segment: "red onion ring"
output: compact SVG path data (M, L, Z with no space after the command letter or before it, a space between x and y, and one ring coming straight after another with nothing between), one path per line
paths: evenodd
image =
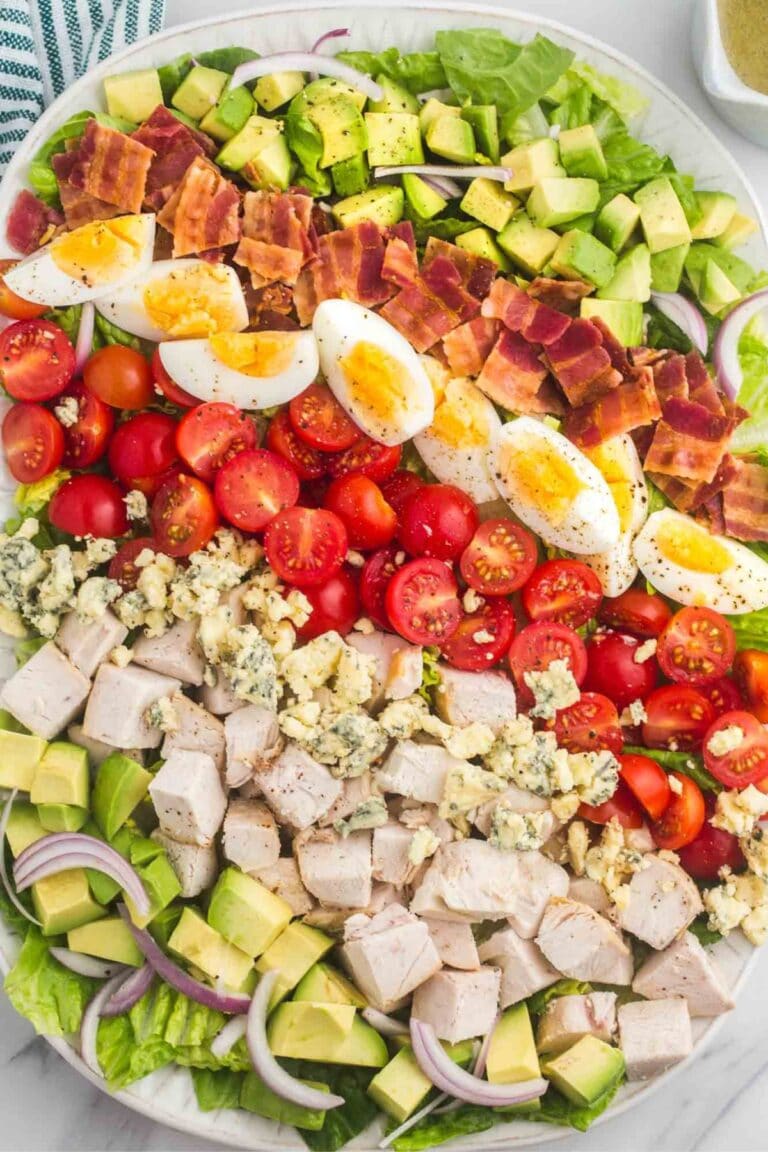
M151 908L150 900L138 874L128 861L110 846L95 838L81 833L62 833L47 836L37 841L20 854L14 865L14 875L17 891L21 892L40 880L63 871L81 867L90 868L102 872L118 883L142 915L148 915Z
M427 185L440 195L447 199L455 199L463 196L463 191L457 182L447 177L430 176L421 177Z
M74 372L75 376L80 376L85 363L91 355L95 325L95 305L89 301L82 304L77 339L75 346L75 367Z
M543 1077L508 1085L494 1085L458 1067L445 1052L431 1026L412 1018L410 1026L413 1051L419 1067L436 1088L457 1099L473 1104L495 1107L505 1107L539 1098L547 1089L548 1083Z
M49 949L50 954L64 967L80 975L95 979L109 979L117 975L125 976L125 966L119 963L103 960L81 953L76 952L64 947L59 947L51 945Z
M347 27L341 27L329 31L325 33L317 39L310 51L313 55L318 52L321 46L329 40L338 38L349 37L351 33L351 29Z
M27 910L18 898L7 872L5 857L5 840L9 821L13 805L18 794L18 789L13 789L10 794L3 808L0 818L0 880L9 899L16 910L27 920L37 926L41 926L40 922Z
M488 1055L492 1039L496 1028L500 1018L498 1013L490 1029L483 1039L475 1061L472 1070L473 1075L480 1078L484 1077L486 1069Z
M316 72L321 75L332 76L349 84L365 94L370 99L378 101L383 98L382 87L368 76L332 57L326 57L319 53L286 52L265 56L255 60L245 62L237 67L231 78L229 89L231 91L242 85L266 75L282 71Z
M707 355L709 340L706 324L700 311L691 301L679 293L673 293L651 292L651 300L660 312L678 326L686 335L703 356Z
M768 290L763 290L753 294L734 308L722 323L715 338L713 352L713 359L719 383L724 392L733 400L737 398L742 382L743 376L738 354L738 345L745 328L754 317L768 308Z
M480 165L465 166L459 165L413 164L414 165L381 166L373 169L373 175L375 179L406 174L413 174L425 177L446 177L453 180L484 178L501 182L505 182L512 178L513 173L511 168L502 166Z
M246 1034L246 1016L239 1015L231 1018L214 1038L210 1045L211 1054L218 1059L225 1057L236 1043Z
M120 985L107 1001L101 1012L102 1017L109 1018L122 1015L128 1011L139 1001L149 988L155 976L155 970L146 962L142 967L131 972L125 977Z
M361 1011L361 1017L377 1031L382 1036L391 1037L407 1035L409 1031L408 1024L398 1021L374 1008L368 1007Z
M82 1016L80 1031L80 1053L83 1060L92 1072L103 1079L103 1073L97 1057L97 1036L102 1007L123 982L124 977L121 973L107 982L93 997L88 1004Z

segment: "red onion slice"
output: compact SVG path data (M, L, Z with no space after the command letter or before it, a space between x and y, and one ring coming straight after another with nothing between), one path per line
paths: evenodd
M382 87L368 76L332 57L327 57L319 53L309 53L289 52L265 56L255 60L245 62L236 68L230 82L230 91L251 81L276 72L285 71L315 72L342 80L365 94L370 100L380 101L383 97Z
M81 833L62 833L47 836L36 842L20 854L14 865L14 877L18 893L24 891L36 882L59 872L81 867L90 868L102 872L118 883L134 904L140 915L148 915L151 908L150 900L138 874L128 861L110 846L95 838Z
M344 1105L345 1101L343 1097L312 1088L292 1077L277 1061L270 1051L267 1037L266 1022L272 990L279 975L278 971L274 970L262 975L252 1000L247 1017L246 1041L250 1058L257 1073L265 1083L275 1094L288 1101L312 1110L326 1110Z
M210 1045L211 1054L218 1059L225 1057L234 1046L246 1033L247 1020L245 1016L241 1015L231 1018L214 1038Z
M0 817L0 877L5 891L14 908L27 920L39 927L40 923L24 906L18 898L8 875L5 860L5 839L8 825L13 805L18 794L18 789L13 789L10 793Z
M139 1001L149 988L155 976L154 969L146 962L142 967L133 971L125 977L120 985L103 1007L101 1013L102 1017L108 1018L123 1015Z
M374 1008L368 1007L361 1011L362 1018L383 1036L392 1037L408 1034L409 1030L408 1025L389 1016Z
M422 1071L439 1090L468 1103L493 1107L504 1107L533 1100L544 1094L549 1084L544 1078L533 1079L515 1084L495 1085L459 1068L446 1053L431 1026L412 1018L410 1028L414 1055Z
M75 349L75 367L74 372L76 376L80 376L85 363L91 355L95 325L95 305L89 301L82 305Z
M321 47L328 41L333 39L349 37L351 33L351 29L347 27L339 27L325 33L317 39L310 51L313 54L317 53Z
M455 199L463 196L463 190L457 182L447 177L431 176L421 177L427 185L440 195L447 199Z
M713 352L713 359L719 383L724 392L733 400L737 398L743 380L743 376L738 354L738 345L745 328L753 318L768 308L768 290L763 290L755 293L739 304L723 321L715 338Z
M472 1068L473 1075L480 1078L484 1077L486 1069L488 1054L493 1036L500 1017L497 1015L493 1024L483 1039Z
M469 166L457 165L414 164L412 165L382 166L374 168L373 175L375 179L406 174L413 174L425 177L445 177L455 180L469 180L481 177L501 182L505 182L512 178L513 173L511 168L502 166L473 165Z
M96 993L87 1006L82 1017L80 1031L80 1053L83 1060L92 1072L103 1079L103 1074L97 1057L97 1036L102 1007L117 990L125 977L121 974L112 978Z
M109 979L117 975L125 976L125 966L115 962L102 960L82 953L78 953L64 947L51 946L48 947L50 954L64 967L82 976L97 979Z
M704 357L707 353L709 341L706 324L700 311L690 300L678 293L651 292L651 300L660 312L678 326L688 337Z

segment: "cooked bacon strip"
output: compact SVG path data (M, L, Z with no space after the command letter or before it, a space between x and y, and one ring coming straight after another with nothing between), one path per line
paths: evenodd
M424 275L436 260L447 260L455 267L459 274L461 286L480 301L486 297L497 274L498 269L494 262L470 253L456 245L431 236L427 242L422 263L422 271Z
M623 378L629 375L631 367L628 351L615 336L611 330L600 317L591 317L589 322L598 329L602 337L602 344L609 356L612 367L618 371Z
M556 310L575 317L579 314L580 300L594 292L594 286L584 281L578 280L558 280L545 277L536 277L528 286L527 291L529 296Z
M512 331L519 333L527 340L547 346L560 339L572 323L570 318L534 300L512 282L498 278L493 283L489 293L482 305L482 315L488 318L497 318Z
M132 138L153 150L155 154L148 172L145 199L150 207L159 210L170 197L196 156L214 156L216 151L215 143L205 134L182 123L165 106L161 105L156 108L148 119L132 134Z
M381 310L381 315L403 334L418 352L425 352L460 324L464 318L452 311L443 300L429 290L428 286L420 279L401 289L396 296L387 302Z
M429 258L425 255L420 275L408 282L406 273L400 292L382 308L381 314L401 332L419 352L427 351L451 331L476 316L480 309L480 302L467 285L483 283L485 262L457 248L462 257L454 257L454 246L441 241L428 243Z
M662 350L641 346L629 350L632 363L637 367L649 366L653 367L659 362L666 359L670 354L667 350Z
M653 364L654 381L658 396L662 404L672 398L689 399L689 388L684 355L673 353L663 360L659 360Z
M384 243L382 235L374 222L367 220L347 229L328 233L318 237L316 259L303 270L296 284L295 303L300 322L305 326L310 322L319 303L326 299L341 297L353 300L366 307L373 308L387 301L393 292L393 287L381 278L384 259Z
M724 413L721 395L709 374L703 359L698 352L691 352L685 358L685 368L689 391L689 399L701 405L710 411L719 415Z
M661 473L683 479L708 483L713 481L721 462L734 425L729 418L715 413L697 402L672 397L663 407L663 417L656 426L654 437L644 463L645 471Z
M498 338L500 326L499 321L479 316L456 328L443 339L443 348L450 370L457 376L475 376L479 375Z
M70 183L69 176L78 159L75 151L70 150L52 156L51 163L56 175L63 212L68 228L72 230L95 220L110 219L120 214L120 209L81 190Z
M559 339L549 344L546 350L547 362L570 404L575 407L593 401L619 385L622 379L621 373L612 368L610 356L604 347L602 334L598 328L587 319L575 319Z
M23 255L27 255L36 250L53 232L56 226L63 222L61 214L50 208L25 188L17 194L7 220L6 229L6 238L10 246Z
M419 278L419 267L415 250L410 247L405 240L395 236L387 241L381 273L382 279L401 288L411 285Z
M132 137L103 125L92 119L87 124L78 146L71 154L77 157L69 173L69 182L75 187L126 212L139 212L144 202L147 179L154 154L153 150Z
M407 245L415 254L416 250L416 241L414 229L412 222L408 220L404 220L386 229L386 236L388 240L396 239L401 241Z
M723 536L726 532L726 523L723 508L723 495L716 495L713 499L702 505L693 515L694 519L703 525L710 533Z
M519 335L503 329L476 382L477 387L495 403L512 412L523 414L540 411L537 405L537 397L540 388L548 374L546 366L542 363L535 349Z
M291 285L295 284L301 271L303 257L300 251L246 237L242 237L234 254L233 259L235 263L246 267L250 272L252 286L257 289L276 282L280 282Z
M451 259L442 255L434 258L426 267L422 264L422 279L428 290L435 296L458 318L456 324L468 321L480 311L480 302L465 286L461 271Z
M583 447L593 447L613 437L641 428L659 419L661 415L661 409L653 383L653 374L650 368L633 368L630 377L610 392L596 400L572 410L566 414L562 431L577 444Z
M237 188L229 181L207 160L197 156L187 170L179 186L158 215L157 221L174 235L173 256L177 257L225 246L237 242L241 234L239 211L240 198Z
M259 191L246 193L244 199L243 236L266 243L301 252L304 263L313 257L314 251L309 232L311 225L312 199L304 194Z
M732 455L726 453L721 461L714 478L710 483L698 483L659 473L651 474L651 479L656 486L673 504L676 509L684 513L689 513L708 503L726 489L733 481L737 474L737 462Z
M723 507L725 526L728 534L742 540L768 542L768 468L755 461L748 459L736 459L735 464L734 476L723 491Z

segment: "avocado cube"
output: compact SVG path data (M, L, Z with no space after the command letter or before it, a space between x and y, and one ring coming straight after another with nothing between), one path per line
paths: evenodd
M407 1119L426 1099L434 1086L421 1070L414 1056L410 1044L406 1043L386 1065L372 1078L367 1091L382 1111L399 1123ZM446 1051L457 1064L464 1065L471 1061L473 1049L471 1041L465 1041L452 1045L442 1044Z
M602 288L612 278L616 265L616 258L613 252L590 234L576 230L570 230L563 235L551 259L552 268L559 274L567 279L584 279Z
M252 95L244 85L233 90L225 89L217 105L208 112L200 123L200 129L217 141L225 142L242 129L249 118L253 114L254 102Z
M6 830L6 837L12 855L15 859L28 847L47 834L47 830L42 826L35 806L30 803L17 800L12 807L8 820Z
M697 295L702 306L710 315L717 315L730 305L738 302L741 298L741 293L720 267L711 258L705 266L699 289Z
M93 813L95 821L107 839L111 840L128 819L147 794L148 788L153 778L138 762L119 752L114 752L105 759L97 770L93 792Z
M208 922L227 940L252 957L258 956L265 952L289 924L292 916L291 906L256 880L234 868L227 868L221 874L212 892L208 912Z
M201 971L211 982L220 982L226 987L234 991L241 991L249 981L253 966L251 957L227 941L195 911L186 906L168 941L169 949Z
M692 241L691 230L679 199L668 177L663 176L651 181L636 192L634 199L640 210L641 223L647 244L652 254Z
M367 135L365 122L358 106L353 98L340 91L332 89L323 101L309 103L303 113L317 129L322 140L323 152L318 166L322 169L328 168L366 149L367 145ZM295 99L291 106L291 114L296 104Z
M79 868L65 871L41 880L32 886L32 900L36 915L41 924L43 935L50 936L64 934L77 927L100 918L106 914L104 909L92 899L85 870Z
M138 948L128 927L120 916L95 921L70 930L67 937L67 945L70 950L117 963L140 968L144 961L143 955Z
M342 198L357 194L366 190L370 182L370 170L365 154L357 152L355 155L332 166L331 172L335 193Z
M108 112L110 116L136 122L141 122L149 118L157 106L163 104L163 94L159 74L156 69L148 68L119 74L105 78L104 89Z
M204 117L208 111L216 105L230 76L225 72L195 64L173 94L171 104L186 115L198 121Z
M181 894L181 884L166 855L163 853L137 870L149 898L150 908L148 914L140 915L129 897L125 896L125 902L133 921L138 927L143 928L153 921L154 917Z
M548 264L559 245L560 239L557 233L549 229L539 228L533 223L525 212L521 212L514 216L507 226L496 238L499 246L509 257L515 266L530 275L537 275Z
M471 125L460 117L448 116L443 115L433 120L426 132L426 142L431 152L436 155L458 164L470 164L474 162L476 154L476 147L474 133Z
M544 1064L542 1070L544 1074L566 1098L578 1106L589 1107L611 1090L624 1074L625 1064L623 1055L619 1049L611 1046L593 1036L584 1037L562 1054Z
M36 804L52 804L73 805L87 809L89 796L89 774L87 753L85 749L67 742L59 741L50 744L43 755L35 773L30 793L30 800Z
M409 113L418 115L420 108L417 98L406 89L384 74L380 74L375 78L383 93L381 100L368 102L368 110L372 113Z
M388 1054L385 1042L375 1030L358 1017L354 1006L335 1004L313 1004L306 1002L287 1001L279 1005L272 1014L268 1023L268 1040L271 1052L277 1057L313 1060L328 1063L380 1068L388 1062Z
M335 946L333 939L308 925L296 921L291 923L267 950L256 961L256 971L261 974L277 969L279 974L270 1003L270 1008L274 1007L294 988L313 965Z
M498 112L495 105L471 105L461 109L462 118L472 126L478 151L496 165L499 161L500 151L500 145L498 119Z
M640 208L626 194L620 193L605 204L598 214L594 231L598 239L616 253L620 252L629 241L640 220Z
M512 1007L505 1011L493 1032L489 1046L486 1073L489 1082L505 1084L516 1083L537 1078L541 1075L532 1026L527 1005L523 1002Z
M251 186L257 188L274 188L285 191L290 185L295 168L285 136L280 135L274 137L251 158L240 170L241 177Z
M368 161L371 166L422 164L424 159L418 116L407 112L369 112L364 115L368 141Z
M494 231L499 232L505 228L520 205L520 201L511 193L505 190L504 186L498 182L484 177L478 177L471 181L460 204L462 211Z
M511 267L510 263L503 251L499 248L493 235L488 229L480 227L459 235L456 239L457 246L479 257L490 260L496 264L500 271L509 271Z
M406 173L400 178L405 198L405 203L410 212L411 217L423 221L431 219L438 215L446 208L448 201L418 175Z
M265 112L272 112L286 104L302 91L305 81L304 74L296 71L289 71L270 74L258 79L253 88L253 95L256 102Z
M710 191L695 192L695 198L701 214L700 219L691 228L691 233L694 240L709 240L720 236L731 224L736 213L737 202L735 197L727 193Z
M508 192L528 192L542 179L567 178L567 173L559 161L559 149L556 141L547 137L542 139L519 145L503 156L501 161L502 165L512 170L512 177L504 184Z
M249 116L242 129L228 140L216 156L216 163L233 171L239 171L265 147L280 135L280 123L257 115Z
M291 110L305 112L309 108L316 105L326 103L340 97L351 101L359 111L363 110L367 102L367 96L358 89L343 81L329 77L320 77L306 85L293 104Z
M758 225L755 220L737 211L725 231L711 240L713 244L729 251L744 244L758 229Z
M50 804L38 804L37 809L40 825L48 832L75 832L81 830L88 821L89 815L87 808L64 804L54 803Z
M593 124L586 124L575 128L562 130L559 135L558 142L561 162L570 177L586 177L601 181L608 177L608 168L600 141Z
M335 1003L350 1004L358 1008L366 1008L367 1001L353 984L340 972L326 963L318 963L312 966L296 987L292 999L296 1001L308 1001L316 1003Z
M392 226L402 219L404 207L404 195L402 187L380 184L368 190L337 202L333 207L333 214L342 228L352 227L364 220L372 220L382 228Z
M274 1093L258 1076L255 1072L249 1072L245 1077L241 1086L239 1103L241 1108L269 1119L301 1129L319 1131L324 1125L326 1114L325 1110L311 1110L286 1100ZM330 1092L326 1083L303 1080L299 1082L323 1092Z
M690 244L683 244L658 253L651 253L651 285L652 291L665 292L677 292L681 282L685 265L690 249Z
M32 788L34 777L48 745L47 741L37 736L24 734L4 729L0 733L0 787L29 792Z
M638 244L618 260L611 280L598 291L598 297L610 300L647 302L651 295L651 254L646 244Z
M452 116L461 119L462 111L458 106L448 105L431 96L421 107L419 114L420 126L422 134L426 136L428 129L435 120L443 116Z
M633 301L598 299L590 297L581 300L580 311L581 316L586 318L599 317L606 325L620 343L626 347L639 347L643 342L643 308L641 303Z
M599 200L599 185L595 180L580 178L545 178L535 185L527 201L526 210L535 224L540 227L552 227L567 223L578 217L596 210Z

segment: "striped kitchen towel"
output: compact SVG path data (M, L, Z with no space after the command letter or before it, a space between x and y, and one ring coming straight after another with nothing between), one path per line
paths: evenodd
M31 126L46 106L89 68L115 51L162 28L165 0L10 0L6 4L0 0L0 175Z

